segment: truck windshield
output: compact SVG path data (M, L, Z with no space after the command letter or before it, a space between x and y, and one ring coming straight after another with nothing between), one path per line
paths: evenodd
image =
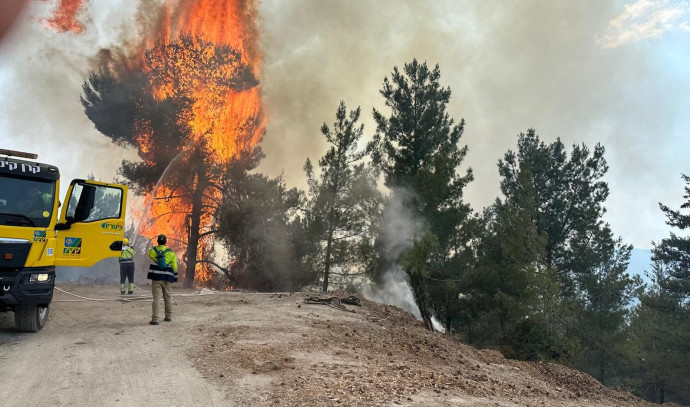
M40 180L16 177L0 177L0 225L16 226L45 227L49 225L53 210L55 195L55 184L47 180Z

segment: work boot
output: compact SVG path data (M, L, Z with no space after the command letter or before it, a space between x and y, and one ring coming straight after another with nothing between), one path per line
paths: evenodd
M125 291L121 291L121 295L124 295L125 293Z
M133 294L133 291L128 291L128 295L129 293L130 295ZM124 295L124 292L123 293Z
M171 317L165 317L164 320L166 322L170 322L172 321Z
M157 321L152 320L151 322L150 320L150 325L159 325L159 322Z

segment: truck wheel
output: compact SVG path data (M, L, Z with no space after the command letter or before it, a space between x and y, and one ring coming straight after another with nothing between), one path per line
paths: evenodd
M14 311L15 315L15 326L19 331L26 332L36 332L43 328L48 318L49 312L49 305L44 306L35 304L22 304L16 306Z

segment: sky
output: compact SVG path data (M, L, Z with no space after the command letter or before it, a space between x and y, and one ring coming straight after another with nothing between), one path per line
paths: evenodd
M341 99L349 109L361 107L366 139L374 135L372 108L387 114L379 89L392 70L416 59L441 69L441 85L453 91L447 112L457 121L466 120L462 143L470 149L461 171L471 167L476 179L465 189L465 199L478 212L500 196L497 162L510 149L516 149L517 135L532 127L547 144L559 138L568 146L584 143L592 149L597 142L605 146L609 171L605 177L610 189L605 218L616 235L637 248L648 249L671 231L658 207L659 202L678 209L684 201L681 173L690 174L690 3L685 1L643 0L587 1L385 0L335 1L311 0L263 0L259 6L260 45L264 56L260 80L268 115L267 131L262 146L266 156L259 169L272 177L283 174L289 186L304 187L303 165L308 156L315 162L327 149L319 129L324 122L331 125ZM134 10L142 0L92 0L81 17L85 30L80 34L60 34L44 27L55 0L33 0L0 46L0 147L39 153L39 160L59 166L65 180L92 175L107 182L113 179L122 159L136 156L111 144L84 115L79 100L81 88L99 49L120 43L135 34Z

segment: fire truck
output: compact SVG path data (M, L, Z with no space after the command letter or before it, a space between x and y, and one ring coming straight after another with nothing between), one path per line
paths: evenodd
M35 162L36 154L0 149L0 312L13 312L17 330L25 332L36 332L43 328L47 321L54 290L56 266L88 267L105 258L118 256L121 250L124 233L127 186L82 179L72 179L63 202L56 198L60 188L60 176L58 168L52 165Z

